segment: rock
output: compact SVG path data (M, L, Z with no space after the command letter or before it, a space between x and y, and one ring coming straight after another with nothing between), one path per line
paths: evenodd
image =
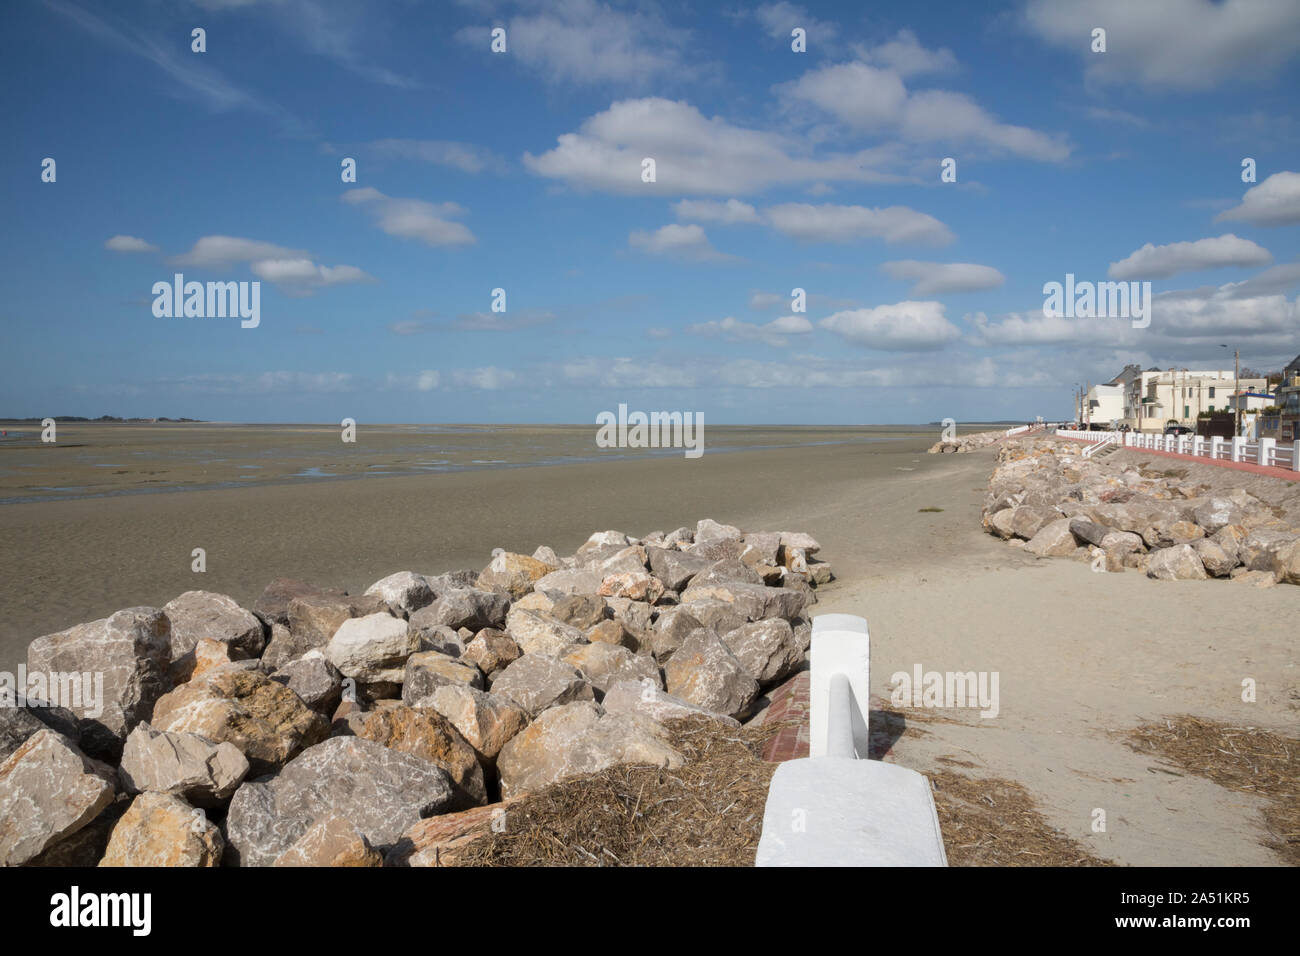
M313 710L323 715L332 714L342 699L343 679L339 671L330 663L321 650L314 649L297 660L289 662L271 675L272 679L286 686L295 693Z
M406 659L418 650L420 643L418 634L410 629L405 620L381 613L345 620L325 647L325 656L344 676L365 682L402 682Z
M1273 570L1280 583L1295 585L1300 584L1300 537L1298 539L1274 551L1274 559Z
M812 584L818 587L831 582L834 578L832 567L829 563L821 561L809 561L808 565L810 580Z
M571 595L580 594L593 594L597 592L603 579L598 572L576 568L555 571L539 579L534 585L534 590L545 594L555 600Z
M648 680L658 687L662 683L658 666L653 658L648 655L639 656L624 647L607 643L595 643L572 647L560 656L561 660L577 669L602 695L611 684L625 680Z
M711 519L706 518L697 522L694 538L695 544L703 544L721 540L739 540L743 538L743 534L740 529L730 525L721 524Z
M1259 588L1276 586L1277 582L1276 575L1270 571L1254 570L1238 567L1230 575L1232 581Z
M678 612L685 611L701 625L722 636L749 621L746 615L726 601L717 599L693 600L688 608L684 605L679 606ZM660 615L660 622L670 618L672 610L667 610ZM659 621L655 626L659 629ZM661 663L668 658L661 659Z
M1248 532L1240 525L1233 524L1224 526L1212 535L1211 539L1223 549L1224 553L1240 564L1240 548L1246 537Z
M618 548L624 548L632 542L629 536L622 532L613 530L593 533L578 550L579 554L587 553L603 547L614 546Z
M665 686L669 693L701 708L741 719L747 716L759 693L759 686L723 640L711 631L702 627L690 634L664 667Z
M1070 556L1078 544L1072 529L1076 519L1061 518L1043 525L1036 534L1025 543L1024 550L1040 557L1059 556Z
M676 548L680 550L685 546L690 546L694 541L694 531L686 527L682 527L668 533L665 537L661 546L665 548Z
M384 852L420 819L448 810L454 796L447 772L425 760L363 738L343 736L331 738L304 751L272 778L244 783L234 795L226 821L228 853L240 866L268 866L299 840L316 821L331 814L346 819L380 852Z
M116 612L111 617L38 638L28 646L27 665L29 675L59 672L92 675L96 686L102 674L102 690L70 701L60 700L79 718L80 744L87 754L116 761L126 736L140 721L150 719L155 701L173 686L168 673L171 660L171 624L166 614L159 609L139 607Z
M764 583L763 575L751 567L736 559L725 559L711 564L703 571L694 576L691 580L692 586L700 586L714 584L743 583L760 585Z
M199 639L218 641L229 646L229 660L259 658L265 647L265 635L261 619L238 605L231 596L198 590L184 593L162 607L171 622L171 655L173 676L178 682L187 678L195 666L194 652Z
M441 595L444 591L455 588L473 588L479 576L480 571L472 569L461 569L437 575L425 575L426 582L436 597Z
M316 821L271 864L275 867L379 867L383 865L383 856L371 846L364 834L345 818L331 814Z
M601 621L587 630L585 636L589 642L623 646L636 653L640 643L635 637L628 633L621 622L613 619L608 619Z
M424 576L410 571L405 571L392 574L372 584L363 594L370 596L377 596L393 608L399 609L409 615L433 602L434 594Z
M986 514L983 523L986 530L1004 540L1014 537L1013 520L1014 508L1010 507Z
M710 562L730 559L739 560L746 547L740 538L721 538L719 539L698 541L685 548L686 553L702 558Z
M506 803L500 803L454 813L446 814L419 821L411 827L385 857L385 865L391 867L422 867L455 866L460 856L476 841L505 826L507 819Z
M609 608L601 597L595 594L583 594L566 596L555 602L549 613L555 619L585 631L610 618Z
M516 642L503 631L492 629L484 629L478 633L466 647L463 657L466 662L473 663L485 676L489 685L502 670L521 656L523 652Z
M779 551L778 558L780 565L788 571L804 574L807 572L807 555L803 550L782 545Z
M0 764L0 866L18 866L28 862L85 827L112 803L115 793L115 774L111 767L89 758L66 738L46 727L31 735Z
M477 754L481 764L494 768L496 758L504 744L525 727L529 719L526 711L505 697L464 686L445 685L435 689L433 693L417 702L416 707L432 709L451 722Z
M1111 530L1105 534L1099 544L1101 548L1109 553L1123 555L1142 551L1144 546L1141 537L1135 533Z
M623 597L652 604L664 593L664 585L660 580L642 571L613 574L604 578L598 592L601 596L614 597Z
M410 630L416 634L419 640L419 651L434 651L455 658L463 657L467 643L475 634L467 628L455 629L445 625L427 624L421 616L427 608L416 613L408 623Z
M1081 543L1097 545L1104 548L1102 542L1108 533L1114 533L1107 526L1095 523L1083 517L1074 517L1069 520L1069 530Z
M691 584L682 595L682 605L687 606L704 599L722 600L730 604L752 621L775 617L788 619L798 616L809 602L806 594L790 588L771 588L761 585L734 582L703 585Z
M254 603L251 610L269 624L280 624L286 628L290 625L289 605L295 597L327 593L343 597L342 591L328 591L296 579L281 577L274 580L265 588L262 594Z
M423 759L445 771L451 781L454 791L451 809L460 809L488 803L483 771L476 752L447 717L432 709L417 709L398 702L375 710L351 715L345 719L344 726L354 735Z
M662 723L675 719L693 716L703 716L729 727L739 727L741 722L729 716L705 710L677 697L672 696L650 681L621 681L610 684L601 705L608 714L638 714Z
M536 790L567 777L596 772L617 764L642 763L671 768L679 767L685 758L668 744L666 730L654 721L634 714L603 714L599 706L589 701L574 701L547 711L505 745L498 758L502 795L509 798L524 792Z
M516 601L511 602L511 607L517 607L548 614L552 613L556 601L551 595L539 591L535 589Z
M1237 564L1235 556L1229 556L1218 543L1209 539L1199 539L1192 544L1206 571L1213 577L1226 577Z
M411 656L406 665L401 696L404 703L411 704L425 697L440 686L449 685L482 688L484 683L481 671L467 658L454 658L435 652L421 652Z
M1022 505L1011 510L1010 526L1012 533L1017 537L1029 541L1045 525L1059 518L1060 514L1055 509L1030 505Z
M426 628L439 625L455 629L466 628L476 632L485 628L500 628L504 626L510 606L510 599L501 592L476 589L450 589L445 591L429 606L413 614L410 619L412 627Z
M219 865L224 847L224 840L218 827L208 821L202 811L194 808L180 797L168 793L146 792L138 795L113 829L103 858L98 865L102 867L215 867Z
M1241 510L1232 499L1216 496L1206 500L1194 509L1193 518L1198 525L1203 528L1207 535L1211 535L1230 524L1239 524L1242 518Z
M163 696L155 706L151 722L155 730L196 734L215 743L228 742L240 750L249 761L251 775L267 773L281 766L301 750L322 739L328 730L328 725L322 716L314 712L292 691L260 672L229 665L206 673Z
M1276 571L1279 554L1290 548L1296 539L1295 532L1265 529L1254 529L1247 533L1238 548L1238 557L1241 564L1251 570Z
M250 769L248 760L238 748L227 742L218 743L193 733L159 731L146 722L137 726L126 740L118 775L126 793L154 792L176 796L197 807L219 807L231 797Z
M41 702L29 701L19 702L13 688L3 687L0 691L0 762L2 762L22 745L31 736L43 729L50 728L68 738L73 745L78 745L79 739L78 721L75 714L65 708L49 706Z
M549 708L578 700L594 700L592 684L574 667L546 654L526 654L506 668L493 682L492 693L520 706L533 719Z
M639 646L643 646L648 637L655 611L649 604L624 597L605 597L605 601L613 615L613 619L621 624L627 633L637 640Z
M296 595L290 600L288 608L289 627L295 639L304 650L326 646L344 623L349 620L379 614L391 616L391 608L385 600L377 595L350 596L334 591L315 590L304 594Z
M648 643L649 649L659 664L663 665L682 644L690 634L705 625L684 605L663 610L651 629ZM744 623L743 616L736 612L736 628Z
M793 673L803 661L803 654L795 638L790 624L783 619L769 619L743 625L729 632L722 640L739 661L747 674L761 685L773 683Z
M248 659L229 644L201 637L196 643L186 663L178 669L175 663L171 672L183 679L190 679L216 667ZM193 668L186 673L187 666Z
M781 545L781 534L772 532L747 533L743 539L744 548L739 559L744 563L751 566L758 564L767 565L778 565L778 555Z
M646 549L638 544L617 551L611 556L600 561L593 569L605 577L616 574L631 573L645 573L647 565L647 558Z
M529 556L503 551L495 556L477 579L476 585L479 589L500 591L515 599L521 598L533 588L534 583L557 569Z
M1147 576L1159 580L1181 580L1204 579L1208 576L1195 548L1187 543L1151 552L1147 568Z
M556 655L572 644L586 643L587 639L581 630L545 615L524 609L512 608L507 618L506 629L509 635L525 654L545 654Z
M551 547L542 545L535 550L532 556L533 559L552 567L558 567L562 566L562 561Z
M1198 525L1192 522L1180 519L1175 521L1160 520L1145 528L1139 533L1148 547L1153 550L1166 549L1179 545L1188 544L1205 536L1205 531Z
M274 622L270 626L271 637L260 660L269 668L275 670L294 660L298 659L314 647L305 638L294 635L287 626Z

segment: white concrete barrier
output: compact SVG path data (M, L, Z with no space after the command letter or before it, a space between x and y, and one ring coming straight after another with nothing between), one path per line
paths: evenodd
M773 776L765 808L762 833L756 855L755 866L947 866L946 855L928 778L913 770L869 759L869 636L865 619L854 615L833 614L814 617L810 664L810 758L782 762Z

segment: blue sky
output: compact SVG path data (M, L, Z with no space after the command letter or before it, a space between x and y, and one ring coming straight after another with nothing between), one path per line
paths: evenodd
M333 3L327 0L18 0L0 12L3 201L0 414L168 416L241 421L592 422L602 409L691 410L719 423L888 423L1068 415L1075 383L1105 381L1126 365L1223 368L1226 341L1248 366L1279 368L1300 351L1300 121L1300 5L1288 0L1095 0L989 3L626 4L606 1ZM261 325L242 329L237 318L155 318L151 288L179 271L190 281L261 281ZM1043 317L1044 282L1151 280L1152 323ZM956 159L957 182L940 182L942 159ZM357 182L340 181L343 158L357 160ZM490 52L492 28L505 29L506 53ZM642 158L656 159L656 182L642 182ZM1090 50L1095 26L1106 29L1106 52ZM493 288L506 290L506 312L491 312ZM792 289L806 290L807 311L791 311ZM1256 183L1242 182L1242 158L1256 161ZM191 51L193 28L206 30L206 52ZM791 51L793 28L805 30L807 52ZM41 181L44 158L56 160L56 181Z

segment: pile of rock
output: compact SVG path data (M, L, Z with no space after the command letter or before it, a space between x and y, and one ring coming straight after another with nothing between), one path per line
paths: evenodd
M959 437L949 440L941 440L935 443L927 450L927 454L956 453L966 453L986 447L1005 437L1005 431L977 433Z
M1073 557L1091 561L1095 570L1118 571L1137 569L1158 580L1229 578L1258 586L1280 583L1300 584L1300 526L1284 509L1273 507L1241 488L1215 492L1206 484L1148 472L1116 456L1106 462L1083 457L1078 442L1048 439L1008 441L1000 451L983 508L983 525L988 532L1035 555Z
M486 568L430 575L406 571L384 577L359 596L278 578L248 610L220 593L189 591L162 608L132 608L31 642L27 672L102 675L102 701L74 701L68 710L33 702L0 708L0 865L429 865L472 828L493 825L504 803L561 779L622 763L681 764L662 722L690 714L733 727L759 709L762 692L804 666L812 630L805 611L832 573L807 533L750 532L704 519L696 527L632 538L618 531L598 532L567 558L543 546L531 556L497 550Z

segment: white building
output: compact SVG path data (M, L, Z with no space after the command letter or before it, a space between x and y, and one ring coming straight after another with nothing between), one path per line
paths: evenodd
M1183 424L1194 428L1199 414L1229 411L1231 398L1236 390L1237 380L1235 370L1203 370L1171 369L1162 371L1154 368L1140 373L1126 386L1123 423L1137 431L1161 433L1169 424ZM1260 392L1267 385L1263 378L1243 378L1239 380L1243 391Z

